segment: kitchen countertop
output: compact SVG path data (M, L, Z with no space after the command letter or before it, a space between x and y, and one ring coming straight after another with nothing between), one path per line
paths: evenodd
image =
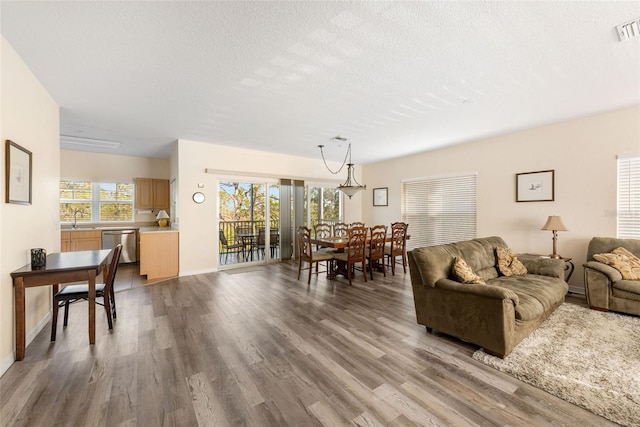
M178 230L174 228L167 226L168 227L150 226L146 226L144 227L140 227L139 229L139 233L163 232L178 232Z

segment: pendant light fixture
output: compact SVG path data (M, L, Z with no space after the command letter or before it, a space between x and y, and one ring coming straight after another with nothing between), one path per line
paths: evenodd
M354 170L354 165L351 160L351 145L349 142L343 163L337 171L333 171L327 164L323 151L324 145L317 145L320 149L322 158L326 168L334 175L339 173L343 169L346 163L348 168L347 171L348 176L345 182L336 188L341 191L350 198L362 190L366 188L366 185L362 185L355 179ZM332 140L342 142L346 142L348 139L341 136L337 136L330 139Z

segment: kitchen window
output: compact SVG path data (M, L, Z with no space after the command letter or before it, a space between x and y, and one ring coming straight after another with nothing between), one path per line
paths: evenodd
M81 181L69 180L60 180L60 222L65 223L80 223L121 222L134 222L134 184L130 183Z

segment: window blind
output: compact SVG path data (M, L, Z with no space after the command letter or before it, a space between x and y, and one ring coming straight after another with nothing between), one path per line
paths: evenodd
M640 239L640 156L636 157L618 158L618 164L617 189L617 238L629 238Z
M408 232L411 237L407 242L407 247L412 248L436 245L471 239L476 237L476 216L477 175L472 173L467 175L427 178L423 180L404 182L402 186L403 198L402 218L409 226Z

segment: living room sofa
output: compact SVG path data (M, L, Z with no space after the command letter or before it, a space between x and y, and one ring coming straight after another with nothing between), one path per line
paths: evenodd
M640 239L622 239L606 237L595 237L589 242L586 262L584 266L584 283L587 300L590 308L603 311L615 311L640 316L640 280L624 280L620 270L594 259L594 255L611 253L618 248L624 248L636 256L640 258Z
M568 286L564 279L564 261L546 258L520 260L527 270L526 274L506 276L500 274L496 257L496 248L509 248L502 238L493 236L455 243L415 249L409 252L408 258L418 324L425 325L428 331L436 330L482 347L487 353L504 358L564 301ZM468 266L487 284L461 283L455 279L452 270L456 258L463 258Z

